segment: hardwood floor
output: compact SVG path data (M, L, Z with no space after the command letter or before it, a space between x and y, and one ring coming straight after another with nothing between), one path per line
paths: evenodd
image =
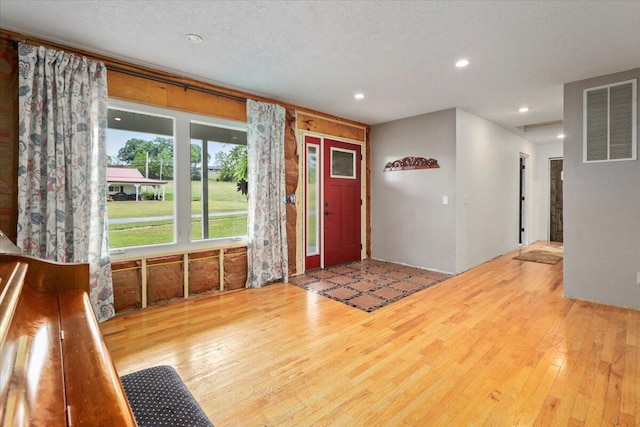
M514 260L515 251L369 314L285 283L191 300L118 317L100 325L108 347L121 375L153 365L166 364L174 366L215 426L281 426L299 425L392 426L399 425L438 426L484 425L507 426L523 425L558 426L640 425L640 311L562 298L562 262L552 265Z

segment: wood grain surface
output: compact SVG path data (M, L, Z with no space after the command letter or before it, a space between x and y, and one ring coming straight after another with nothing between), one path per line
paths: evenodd
M514 260L517 250L369 314L285 283L189 300L111 319L100 326L120 375L154 365L167 364L174 366L215 426L277 426L310 425L388 426L404 425L429 426L493 425L497 426L638 425L640 421L640 312L562 297L562 262L552 265ZM535 244L532 249L545 249L545 245Z

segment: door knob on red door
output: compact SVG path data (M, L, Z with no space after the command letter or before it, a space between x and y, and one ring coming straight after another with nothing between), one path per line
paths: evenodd
M327 210L324 212L325 217L326 216L327 216L331 214L332 214L334 213Z

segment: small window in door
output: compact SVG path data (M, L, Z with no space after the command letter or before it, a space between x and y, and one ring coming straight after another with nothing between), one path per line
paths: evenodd
M342 149L331 147L331 178L339 178L356 179L356 152L351 150Z

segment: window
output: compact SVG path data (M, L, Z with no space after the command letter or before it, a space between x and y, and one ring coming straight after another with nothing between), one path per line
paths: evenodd
M319 167L318 162L318 157L319 145L315 144L307 144L306 153L306 246L306 256L317 255L319 251L318 239L320 235L319 230L319 207L320 209L319 196L320 196L318 171Z
M132 253L136 256L197 248L212 247L211 239L244 240L247 234L246 158L246 124L183 112L113 100L110 104L108 120L107 144L108 218L110 246L114 253ZM244 177L240 166L238 162L244 162ZM213 245L226 245L221 240ZM232 173L223 176L231 168Z
M247 148L246 129L237 129L192 122L190 126L191 132L192 173L191 180L192 220L192 240L241 236L247 234Z
M331 178L347 178L356 179L355 170L356 172L355 159L355 151L331 147Z
M174 118L112 108L108 111L107 151L108 157L107 178L108 186L108 219L110 248L116 248L171 243L175 241L175 221L173 197L174 193L173 177L174 161Z
M584 163L593 162L628 160L635 160L637 156L637 80L631 80L603 86L585 89L583 96L583 132L584 136L583 159Z

